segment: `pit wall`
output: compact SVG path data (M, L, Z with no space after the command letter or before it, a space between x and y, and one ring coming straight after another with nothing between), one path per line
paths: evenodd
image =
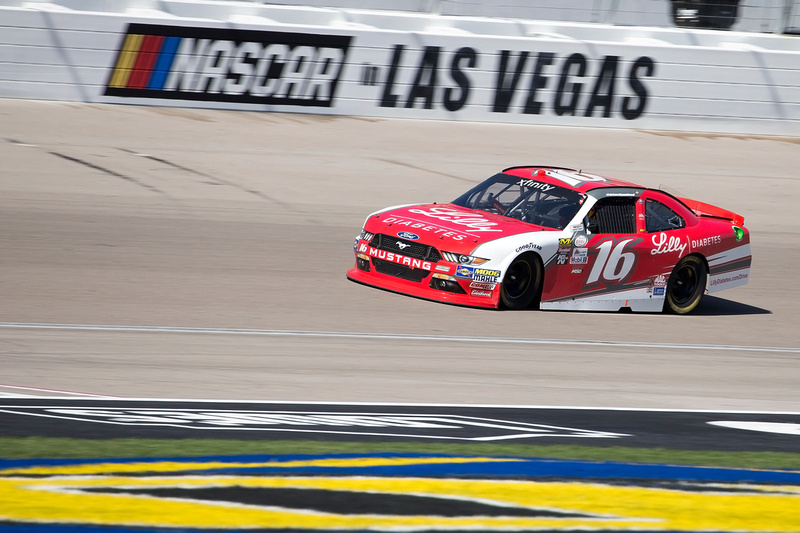
M106 3L74 0L54 4L38 2L0 2L0 97L102 103L344 115L593 127L800 136L800 37L736 32L484 18L216 2L161 1L146 9L141 2L111 2L116 12L100 11Z

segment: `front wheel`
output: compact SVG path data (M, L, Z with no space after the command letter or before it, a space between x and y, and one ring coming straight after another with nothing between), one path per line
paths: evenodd
M537 296L542 281L542 266L540 261L530 255L519 257L513 261L507 270L501 288L501 301L504 306L510 309L520 309L527 308Z
M697 307L702 299L705 290L707 279L707 268L703 260L697 256L687 256L678 263L671 274L666 291L666 308L674 314L688 314Z

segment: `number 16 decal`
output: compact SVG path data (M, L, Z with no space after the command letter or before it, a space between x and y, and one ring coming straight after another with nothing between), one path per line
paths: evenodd
M596 247L597 255L593 266L585 284L590 285L602 280L614 284L624 282L633 272L637 260L636 253L628 248L642 239L638 238L628 238L617 241L612 238L602 242Z

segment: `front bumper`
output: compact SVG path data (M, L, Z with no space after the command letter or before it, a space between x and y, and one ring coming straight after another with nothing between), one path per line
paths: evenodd
M464 290L465 294L444 290L439 290L430 286L434 272L423 270L415 273L416 279L406 279L388 274L376 272L373 259L368 260L371 271L364 271L363 259L357 259L357 265L347 271L347 278L353 281L374 287L414 297L451 304L482 308L499 308L499 284L490 291L485 289L469 288L470 280L454 280ZM481 292L480 296L471 295L472 291Z

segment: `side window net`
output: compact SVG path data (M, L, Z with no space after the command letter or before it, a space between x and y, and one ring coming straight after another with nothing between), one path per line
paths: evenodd
M685 220L665 205L655 200L647 199L645 204L646 224L646 228L648 232L653 232L666 231L685 227Z
M594 209L594 217L590 217L588 225L590 231L594 233L636 233L636 213L635 200L628 198L606 198L598 202Z

